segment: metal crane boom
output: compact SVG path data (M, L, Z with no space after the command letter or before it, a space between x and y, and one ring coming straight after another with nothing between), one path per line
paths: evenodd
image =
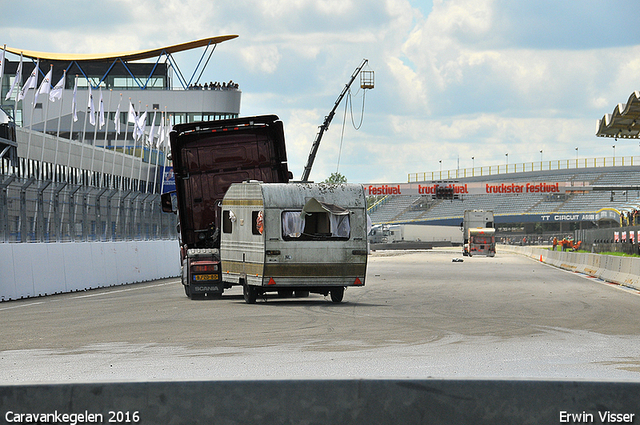
M335 103L329 114L325 118L323 124L319 127L319 131L312 145L308 160L303 172L301 180L303 182L308 182L312 166L316 156L321 139L325 131L328 130L330 124L335 114L337 108L344 97L347 93L350 87L364 66L369 62L365 58L360 65L356 69L352 75L350 81L345 86Z

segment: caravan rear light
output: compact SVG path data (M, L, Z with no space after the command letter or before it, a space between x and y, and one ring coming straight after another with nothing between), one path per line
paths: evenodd
M268 282L268 285L274 285L276 284L273 278L270 278Z
M354 283L355 286L359 286L363 285L362 281L358 278L357 277Z
M355 255L367 255L367 251L365 250L352 250L352 254Z
M280 255L281 253L281 251L279 250L268 250L264 253L266 253L266 255Z

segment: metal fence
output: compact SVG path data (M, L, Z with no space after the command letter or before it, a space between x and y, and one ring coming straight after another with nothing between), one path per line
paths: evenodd
M131 190L110 188L56 181L56 179L37 179L33 176L29 177L19 177L15 174L9 175L0 174L0 242L74 242L169 239L177 238L177 217L173 214L168 214L161 211L159 194Z
M525 172L580 169L608 167L640 165L640 157L636 156L630 156L614 157L585 158L561 160L553 160L488 166L426 172L412 173L408 173L408 183L429 181L448 180L460 178L466 178Z

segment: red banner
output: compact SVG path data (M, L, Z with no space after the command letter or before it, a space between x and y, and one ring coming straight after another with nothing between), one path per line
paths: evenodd
M573 182L485 182L459 183L443 183L397 183L387 184L381 183L363 184L366 196L383 195L407 195L411 196L422 195L435 195L438 188L452 188L455 195L471 194L476 195L484 194L501 195L524 194L555 194L564 193L568 190L588 190L588 184L581 182L577 184Z

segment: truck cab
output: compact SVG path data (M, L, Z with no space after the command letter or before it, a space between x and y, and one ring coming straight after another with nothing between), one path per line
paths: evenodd
M222 200L231 184L251 180L282 183L288 182L293 176L288 169L283 124L276 115L258 116L175 125L170 135L171 156L176 186L174 203L171 193L162 194L162 207L165 212L178 212L182 264L183 268L182 279L186 295L190 298L201 298L207 296L220 296L230 285L222 281L220 271L220 229Z

